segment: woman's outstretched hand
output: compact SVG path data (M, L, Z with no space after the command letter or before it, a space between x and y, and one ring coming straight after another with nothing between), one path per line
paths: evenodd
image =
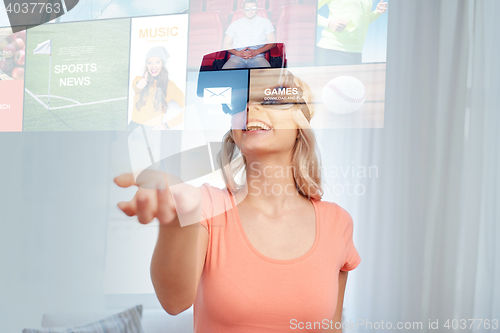
M123 174L114 179L115 183L121 187L138 186L138 190L130 201L118 203L118 207L128 216L137 216L140 223L147 224L157 217L160 223L157 242L151 261L151 278L157 296L164 309L170 314L178 314L191 306L195 299L199 282L204 265L208 244L208 232L202 226L183 228L183 226L200 222L201 210L201 189L185 184L174 176L160 171L146 170L137 175L137 181L132 174Z
M164 188L158 189L139 187L134 197L128 202L124 201L118 203L118 207L128 216L137 216L140 223L145 224L149 223L156 217L160 222L160 224L171 224L177 217L177 215L171 192L168 187L165 180ZM114 180L118 186L125 188L132 186L137 185L135 180L133 174L129 173L118 176Z
M201 192L199 188L183 183L178 179L172 176L162 172L152 171L147 171L139 176L141 180L139 185L131 173L121 175L113 179L118 186L125 188L132 186L138 186L138 190L131 200L118 203L119 209L129 216L137 216L140 223L146 224L157 218L161 225L166 225L171 224L175 221L179 221L180 225L184 226L200 222L201 212ZM169 186L169 183L174 185Z

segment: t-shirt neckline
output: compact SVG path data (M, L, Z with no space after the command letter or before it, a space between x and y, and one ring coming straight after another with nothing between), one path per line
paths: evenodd
M277 259L266 256L256 249L250 241L246 234L241 222L240 217L236 203L233 194L228 190L231 200L235 216L237 228L239 230L240 234L247 246L256 256L265 261L275 264L279 264L284 265L297 263L307 259L314 253L318 245L319 241L320 229L319 216L317 204L314 199L309 199L313 205L315 213L315 239L310 249L304 254L298 257L290 259Z

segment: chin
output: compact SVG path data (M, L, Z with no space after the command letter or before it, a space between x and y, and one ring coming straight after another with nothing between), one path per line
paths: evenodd
M242 131L239 139L242 146L242 148L253 151L262 151L264 152L270 149L272 145L276 143L276 137L274 137L272 131L267 132L261 131L254 131L250 132Z

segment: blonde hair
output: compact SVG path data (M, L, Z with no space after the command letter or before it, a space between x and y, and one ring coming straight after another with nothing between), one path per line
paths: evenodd
M311 118L314 112L313 103L313 95L309 87L305 82L294 76L294 84L302 89L303 96L305 103L302 107L308 109L304 111L296 104L292 109L293 118L298 127L298 134L292 152L292 164L293 176L296 188L299 193L307 198L320 199L323 194L321 183L321 171L320 160L316 151L316 142L314 133L304 113L308 111ZM238 150L233 137L232 130L228 130L223 139L223 145L218 157L226 187L233 194L244 186L244 182L236 182L235 175L242 171L242 179L246 174L247 162L245 156L238 158Z

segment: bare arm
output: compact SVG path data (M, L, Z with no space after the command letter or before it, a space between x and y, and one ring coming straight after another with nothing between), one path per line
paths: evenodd
M208 233L206 229L200 225L196 224L184 227L180 227L178 219L170 226L160 226L159 235L153 255L151 263L151 277L156 294L162 306L169 314L174 315L181 313L190 307L194 302L204 265L208 242Z
M268 45L273 43L277 43L276 42L276 37L274 32L270 32L272 33L266 34L266 37ZM276 45L274 44L273 48Z
M268 34L266 34L266 38L267 42L264 46L258 49L248 49L242 57L248 59L252 58L273 48L276 46L276 38L274 32Z
M345 289L347 281L348 271L340 271L338 279L339 279L339 285L337 303L336 311L333 318L333 326L323 332L331 332L342 333L342 327L341 329L342 321L342 312ZM340 323L336 326L341 328L336 330L335 325L336 323Z
M228 51L229 53L242 57L242 55L243 51L237 51L237 50L233 48L233 37L229 35L226 34L224 38L223 45L223 49Z
M189 308L194 302L206 255L208 240L208 231L198 223L189 224L190 220L199 222L201 215L201 193L199 189L185 184L180 184L169 187L166 178L162 176L164 184L158 184L158 179L148 179L144 181L148 184L141 184L133 199L128 202L119 202L118 207L129 216L137 216L140 223L145 224L150 222L156 217L160 223L159 235L151 262L151 278L158 298L163 308L171 315L175 315ZM122 188L137 185L132 174L125 174L115 178L115 183ZM190 224L185 227L181 227L180 219L183 225Z
M276 38L274 32L270 32L272 33L266 34L267 44L260 48L255 50L251 50L254 54L253 56L266 52L276 46Z
M263 53L275 47L276 45L276 43L269 43L271 44L266 44L266 45L254 51L258 52L258 54Z
M254 57L271 49L276 46L276 38L274 32L266 34L266 38L267 42L264 46L258 49L250 49L239 51L233 48L233 37L226 34L223 43L223 48L227 50L229 53L233 54L242 58L249 59Z

